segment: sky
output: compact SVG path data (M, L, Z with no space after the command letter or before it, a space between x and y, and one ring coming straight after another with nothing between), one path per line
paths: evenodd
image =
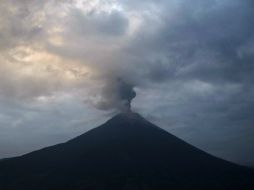
M216 156L241 164L254 166L254 28L254 4L252 0L159 0L155 1L109 0L0 0L0 158L21 155L43 147L66 141L99 125L117 113L131 109L178 137Z

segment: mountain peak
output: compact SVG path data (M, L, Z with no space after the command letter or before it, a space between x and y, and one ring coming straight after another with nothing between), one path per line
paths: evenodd
M30 190L36 189L41 190L53 190L57 189L66 190L74 190L87 189L96 190L100 189L121 190L148 190L165 190L172 189L176 190L191 189L213 189L252 190L254 186L254 171L247 168L236 165L214 157L196 148L181 140L146 120L140 114L133 112L126 112L118 114L100 126L89 131L65 143L60 144L42 149L20 157L4 160L0 162L0 190L6 189L21 190L23 189Z
M129 111L131 112L126 112L120 113L116 115L110 119L106 122L106 126L108 126L120 128L126 127L131 128L142 128L145 126L155 126L147 120L138 113Z
M130 120L145 120L140 114L135 112L130 111L128 112L123 112L118 114L109 120L115 120L122 119L127 120L125 119Z

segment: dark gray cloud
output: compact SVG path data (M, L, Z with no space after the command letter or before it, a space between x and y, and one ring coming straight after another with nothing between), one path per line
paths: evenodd
M154 34L145 36L141 31L139 35L128 48L132 57L143 59L145 57L147 68L142 74L153 82L164 82L169 84L176 83L181 86L196 80L209 84L218 89L229 86L241 86L237 89L233 89L236 96L244 101L248 99L250 91L246 89L252 89L254 67L253 60L253 53L242 54L241 52L247 44L253 44L253 23L251 18L253 17L253 4L249 1L221 1L223 2L213 1L206 2L200 1L194 1L192 6L188 6L187 1L179 1L174 19L171 18L171 13L164 11L161 18L163 24ZM227 93L231 93L229 88L227 92L222 92L216 96L222 98ZM167 2L161 2L165 10ZM251 46L247 46L247 51L251 51Z
M129 47L131 55L141 59L145 56L147 60L145 64L152 65L151 71L146 73L148 78L157 80L156 75L161 80L162 77L166 79L175 76L175 78L185 78L190 79L194 78L211 82L241 82L241 80L253 80L252 76L253 68L253 53L246 54L242 56L241 49L248 44L253 44L253 30L254 24L251 18L253 17L253 4L249 1L232 1L234 2L224 1L220 2L216 1L203 2L199 1L194 1L192 6L188 6L188 1L179 1L175 10L172 18L171 12L166 10L171 8L166 6L168 2L161 2L163 9L167 9L162 13L161 20L162 23L156 32L151 34L143 31L142 30ZM149 25L148 27L144 30L150 30ZM168 76L164 73L168 70ZM158 67L155 70L154 65Z

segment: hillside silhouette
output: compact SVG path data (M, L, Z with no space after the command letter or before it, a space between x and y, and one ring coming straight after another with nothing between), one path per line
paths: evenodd
M0 161L0 190L92 190L177 190L192 189L231 190L254 190L254 172L252 169L228 162L208 154L196 148L165 131L146 120L138 114L132 112L119 114L100 126L89 131L65 143L60 144L42 149L25 155Z

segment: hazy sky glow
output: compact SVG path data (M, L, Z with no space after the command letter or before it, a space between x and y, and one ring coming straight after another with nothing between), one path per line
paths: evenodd
M252 0L162 0L156 1L110 0L0 0L0 158L22 154L41 147L65 141L103 122L121 109L122 101L114 81L120 77L138 92L132 103L133 109L170 132L199 147L218 156L240 163L254 165L254 98L254 4Z

